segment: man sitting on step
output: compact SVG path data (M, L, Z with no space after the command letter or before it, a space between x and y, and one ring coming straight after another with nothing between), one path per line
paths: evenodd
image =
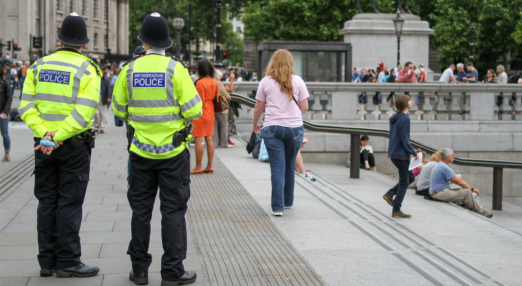
M461 179L461 177L456 175L452 169L448 165L454 161L453 149L446 148L441 151L441 160L433 169L431 173L429 192L431 197L440 201L455 202L464 202L464 207L487 217L491 218L493 215L484 211L484 208L478 204L474 197L473 192L480 196L480 191L472 187ZM462 189L457 189L455 190L451 189L451 182L462 187Z

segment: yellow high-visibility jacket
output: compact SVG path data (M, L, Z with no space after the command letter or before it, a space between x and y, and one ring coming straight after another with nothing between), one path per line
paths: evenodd
M72 50L62 49L49 56L41 58L28 68L24 84L21 103L19 112L22 119L34 133L34 137L41 138L49 131L55 131L54 141L63 141L90 128L94 115L97 111L100 93L100 81L101 77L99 67L88 58Z
M128 121L135 131L130 150L143 157L153 159L161 159L172 158L186 149L188 145L187 141L175 149L173 143L173 134L177 131L182 130L188 122L201 116L203 103L189 75L187 68L181 63L171 58L156 54L150 54L131 61L125 65L118 76L114 89L112 102L115 115L123 120Z

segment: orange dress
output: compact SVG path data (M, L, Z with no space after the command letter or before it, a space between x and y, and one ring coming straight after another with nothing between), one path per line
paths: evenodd
M197 83L196 88L200 96L203 103L202 116L197 120L193 121L194 125L194 129L192 133L193 137L204 137L213 135L215 118L214 109L213 99L218 95L218 87L214 79L208 77L198 80Z

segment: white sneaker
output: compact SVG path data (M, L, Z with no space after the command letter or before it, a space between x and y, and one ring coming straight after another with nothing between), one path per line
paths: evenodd
M189 143L190 148L191 147L195 147L195 143Z
M234 148L234 145L230 145L230 144L226 147L229 148Z
M304 175L300 173L299 174L299 175L308 180L312 182L315 182L316 180L313 176L308 173L305 173Z
M282 217L283 216L283 212L279 211L280 212L273 212L272 210L272 215L276 216L277 217Z

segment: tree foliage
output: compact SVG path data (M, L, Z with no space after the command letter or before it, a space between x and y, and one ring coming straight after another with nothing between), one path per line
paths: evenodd
M189 4L191 4L191 36L190 40L194 45L197 40L200 44L204 41L213 41L214 24L212 18L212 1L206 0L179 0L175 2L166 0L130 0L129 6L129 50L132 51L141 43L137 38L144 18L149 14L153 12L158 12L172 24L172 20L178 15L184 19L185 25L180 33L181 39L182 53L187 53L189 40L188 36L189 26ZM238 34L232 31L232 24L228 19L227 15L235 15L239 14L243 3L240 1L224 0L221 16L221 41L224 47L228 45L231 49L231 54L240 54L236 49L240 50L241 58L236 60L242 61L242 52L243 46ZM170 34L172 39L176 40L176 30L170 25ZM173 46L171 51L175 51L175 46Z
M409 7L413 14L420 16L422 20L428 21L435 32L430 38L430 47L440 50L439 59L443 67L458 61L465 62L469 57L469 26L475 26L475 46L474 53L478 68L483 76L486 69L494 68L499 61L506 64L510 54L512 59L522 55L521 47L522 41L522 1L504 0L439 0L435 1L417 0L409 0ZM269 40L326 41L343 41L339 31L343 28L345 22L353 18L356 14L356 0L309 0L305 1L297 0L249 0L244 8L245 33L256 41ZM375 0L376 6L381 13L395 13L397 9L397 0ZM361 0L361 8L366 12L371 12L370 1Z
M469 56L470 41L469 26L475 26L474 43L474 60L481 75L485 75L486 69L495 68L498 63L508 64L507 60L510 53L512 60L521 54L520 44L516 42L517 33L515 29L520 26L522 31L522 2L505 0L463 0L459 1L447 0L439 0L431 17L435 23L432 27L435 31L431 44L440 50L439 59L444 66L457 62L464 62L468 60Z

